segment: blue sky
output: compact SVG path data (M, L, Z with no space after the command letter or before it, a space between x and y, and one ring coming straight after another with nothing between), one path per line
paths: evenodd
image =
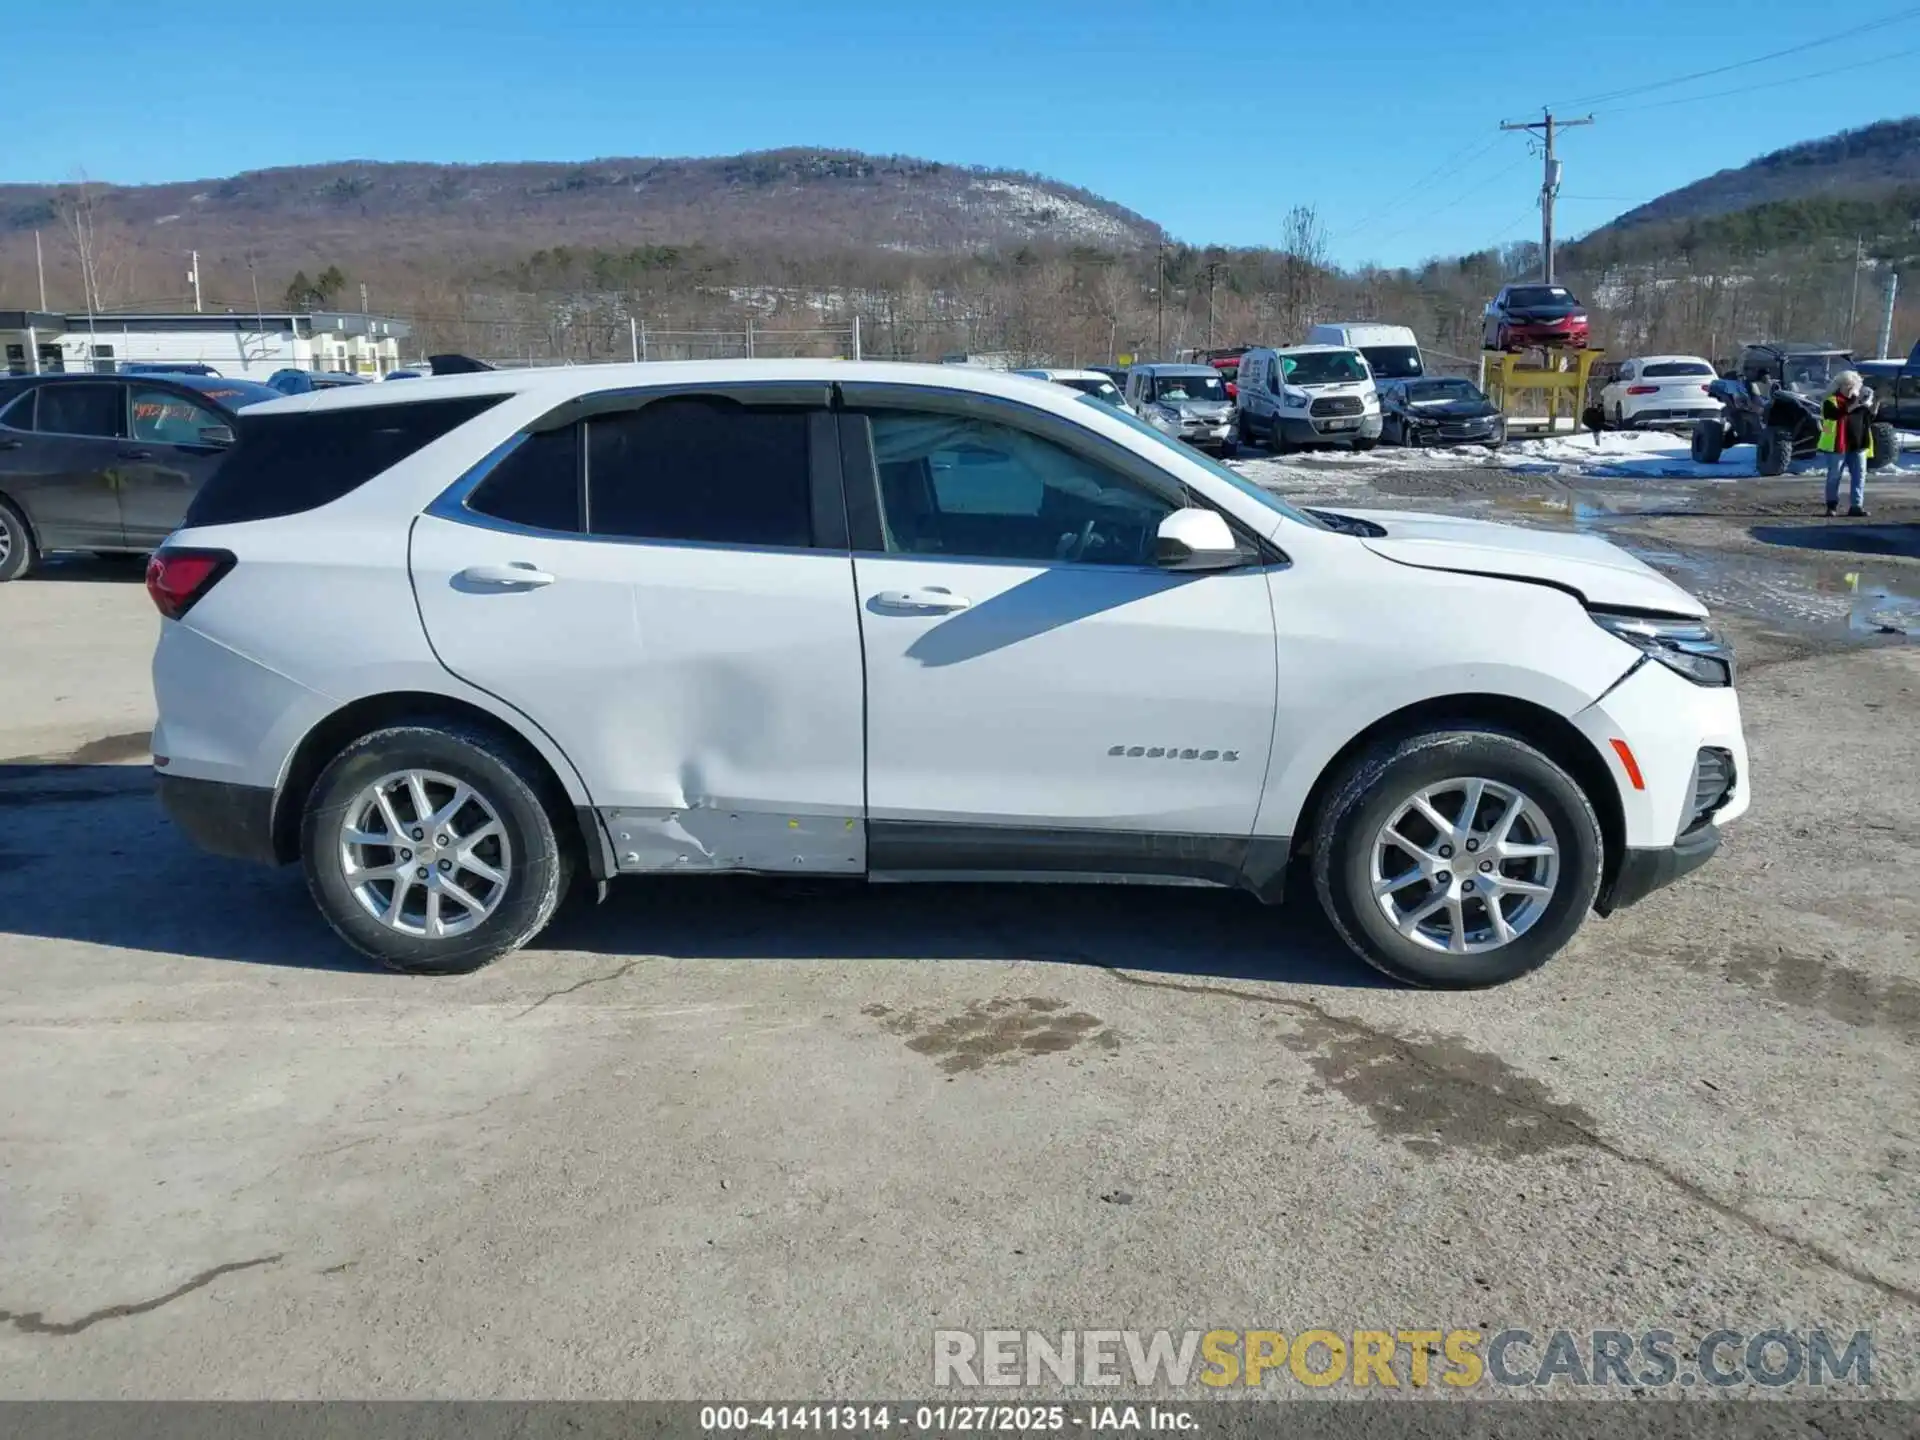
M1540 164L1498 121L1537 118L1541 104L1600 120L1565 137L1560 233L1570 237L1672 187L1779 147L1915 109L1920 7L1884 0L1835 7L1781 0L1458 0L1446 5L1387 0L1337 5L969 0L624 0L328 0L318 5L184 6L128 24L132 0L15 0L5 29L15 61L44 56L60 96L57 124L8 124L0 141L0 181L64 181L79 172L121 183L216 177L247 169L352 158L460 162L727 153L792 145L831 146L1039 171L1111 197L1194 243L1272 244L1291 205L1318 207L1339 261L1401 263L1537 236ZM1638 87L1831 37L1844 25L1848 38L1683 85Z

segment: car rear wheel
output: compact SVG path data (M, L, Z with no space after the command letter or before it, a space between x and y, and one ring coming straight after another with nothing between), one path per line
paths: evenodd
M1701 419L1693 424L1690 440L1690 454L1695 463L1714 464L1719 461L1723 452L1726 438L1725 429L1720 421L1712 419Z
M19 512L8 501L0 500L0 582L14 580L26 574L37 561L38 556L32 536Z
M1757 472L1764 476L1778 476L1785 473L1792 459L1793 441L1789 432L1777 426L1769 426L1760 435L1757 444Z
M1405 983L1434 988L1475 988L1504 983L1540 966L1570 940L1593 905L1601 875L1602 837L1593 807L1577 783L1545 754L1518 736L1501 730L1460 727L1429 730L1379 744L1358 758L1336 784L1314 833L1314 879L1323 906L1346 943L1372 966Z
M1879 470L1892 466L1898 458L1900 443L1898 433L1893 425L1883 422L1876 422L1871 426L1872 446L1871 457L1867 463L1870 469Z
M349 945L388 968L411 974L468 973L521 946L547 924L565 891L571 864L540 795L539 778L519 755L481 728L450 723L397 726L373 732L349 745L323 770L308 799L302 824L302 857L310 890L326 919Z

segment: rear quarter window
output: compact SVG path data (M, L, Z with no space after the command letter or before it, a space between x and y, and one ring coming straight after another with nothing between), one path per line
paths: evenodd
M333 502L504 400L504 395L441 399L269 415L241 413L237 422L235 447L194 497L183 523L187 527L229 524L301 513Z

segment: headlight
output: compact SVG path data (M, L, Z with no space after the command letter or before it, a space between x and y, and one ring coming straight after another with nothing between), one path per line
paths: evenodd
M1162 428L1171 429L1178 429L1180 421L1177 413L1158 407L1149 410L1146 417L1150 423Z
M1731 686L1734 682L1734 657L1730 645L1704 621L1590 611L1595 623L1693 682L1707 686Z
M1283 398L1286 404L1299 408L1308 408L1311 403L1311 395L1303 390L1286 387L1283 391Z

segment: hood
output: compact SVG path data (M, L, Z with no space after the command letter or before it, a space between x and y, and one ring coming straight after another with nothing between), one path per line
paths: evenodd
M1510 305L1507 312L1510 319L1517 321L1544 321L1559 320L1578 313L1584 313L1584 307L1575 303L1558 301L1533 305Z
M1498 407L1486 400L1461 399L1457 400L1428 402L1406 401L1403 408L1415 416L1449 419L1465 419L1489 417L1499 413Z
M1216 400L1193 400L1175 401L1161 400L1153 403L1186 417L1197 418L1224 418L1231 414L1231 402Z
M1549 583L1575 591L1591 607L1616 607L1700 618L1706 618L1707 608L1685 590L1612 543L1595 536L1394 510L1339 511L1384 529L1385 535L1360 542L1384 558L1416 567Z

